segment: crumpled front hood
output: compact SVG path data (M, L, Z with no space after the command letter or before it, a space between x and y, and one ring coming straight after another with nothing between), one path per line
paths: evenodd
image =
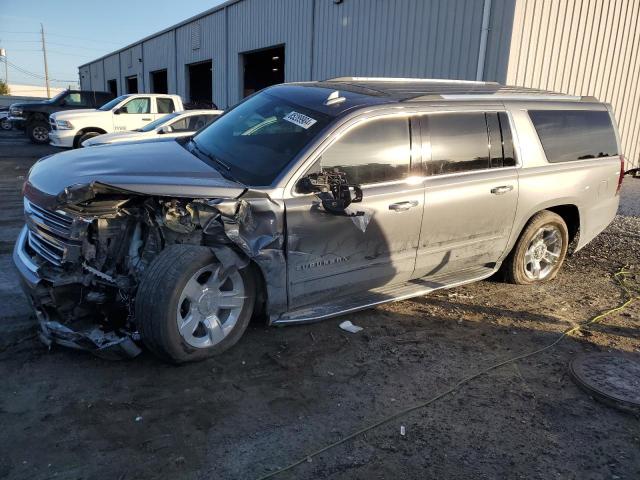
M236 198L244 192L245 188L242 184L228 180L217 170L189 152L176 141L100 146L62 152L38 161L31 169L25 187L25 194L29 196L36 193L57 198L68 187L98 183L137 193L164 196L198 198Z

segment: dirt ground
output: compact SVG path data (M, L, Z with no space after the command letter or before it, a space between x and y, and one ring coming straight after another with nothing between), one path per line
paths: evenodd
M551 343L563 329L623 302L623 295L611 276L626 263L640 271L640 180L626 179L620 212L614 223L590 245L570 259L557 280L544 286L519 287L490 280L416 299L396 303L312 325L281 328L252 325L238 345L218 358L177 368L159 362L147 353L132 361L108 362L84 353L54 347L50 352L32 337L33 318L17 285L9 254L21 223L20 184L33 161L53 149L28 145L17 132L0 133L0 319L0 479L250 479L260 477L385 416L440 393L464 377L497 362ZM477 479L640 479L640 418L599 403L575 385L567 372L567 363L579 352L606 351L640 352L640 302L539 355L491 372L430 406L403 417L329 451L276 478L333 479ZM365 330L355 335L339 330L338 323L347 318Z

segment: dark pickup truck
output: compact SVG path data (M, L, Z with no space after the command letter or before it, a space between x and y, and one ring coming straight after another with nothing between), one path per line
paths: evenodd
M33 143L44 144L48 143L49 123L49 114L64 110L81 109L86 108L90 109L97 108L114 98L114 94L107 92L72 90L65 90L52 98L44 101L20 103L15 103L10 106L10 120L14 128L22 129Z

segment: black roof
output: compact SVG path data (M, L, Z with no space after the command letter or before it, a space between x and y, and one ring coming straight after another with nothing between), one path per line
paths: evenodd
M457 95L472 96L476 95L507 96L558 97L558 99L580 97L571 97L561 93L522 87L508 86L493 82L482 82L458 80L382 78L368 77L340 77L319 82L315 82L316 86L350 91L354 89L359 93L366 93L373 96L382 96L397 101L418 101L442 99L444 95Z

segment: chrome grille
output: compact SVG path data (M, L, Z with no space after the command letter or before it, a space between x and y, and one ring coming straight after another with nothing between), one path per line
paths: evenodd
M29 230L28 245L33 252L45 260L57 266L62 266L63 263L76 260L79 256L81 243L73 238L73 230L74 218L64 213L51 211L34 204L25 198L24 207L27 224Z

